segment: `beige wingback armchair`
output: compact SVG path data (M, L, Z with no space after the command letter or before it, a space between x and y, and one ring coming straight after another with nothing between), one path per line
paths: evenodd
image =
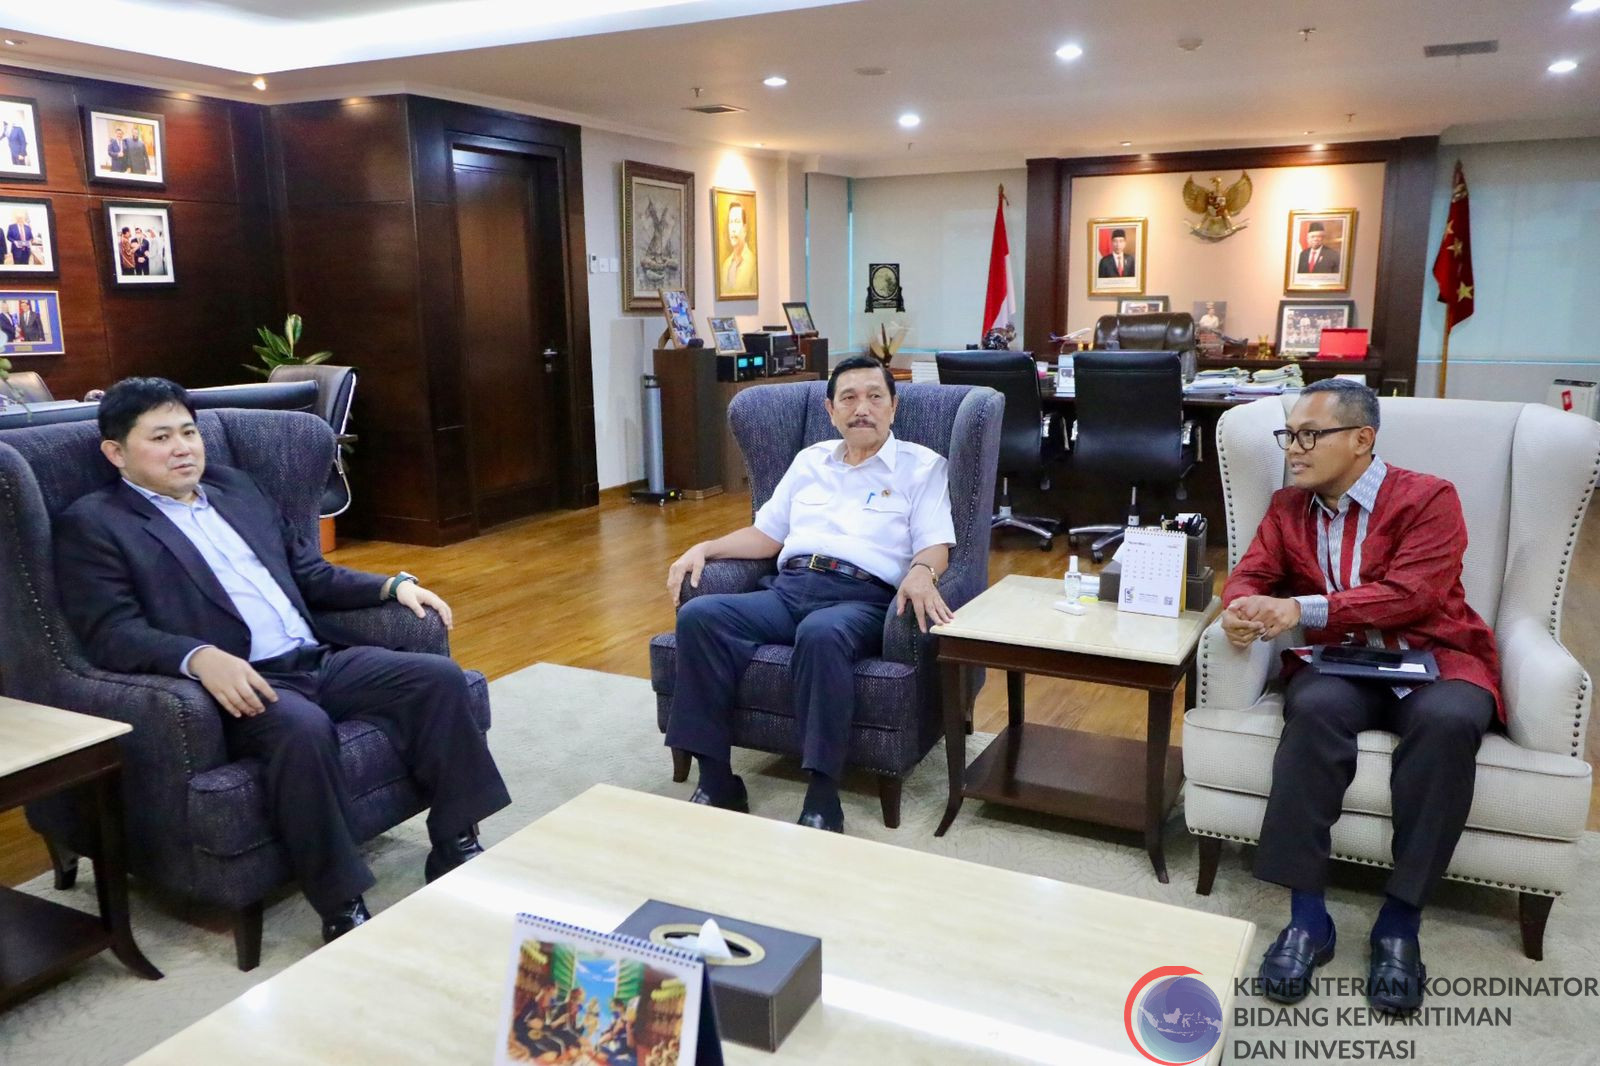
M1536 404L1397 398L1382 400L1377 452L1389 463L1448 478L1458 489L1470 538L1462 575L1468 602L1496 631L1508 728L1485 736L1478 755L1474 803L1446 877L1518 891L1524 951L1541 960L1544 928L1552 903L1573 881L1589 807L1591 771L1583 756L1591 703L1591 677L1560 642L1562 603L1580 525L1600 472L1600 424ZM1259 839L1282 722L1282 696L1275 683L1280 651L1301 639L1298 630L1242 651L1231 647L1217 622L1204 633L1198 655L1198 697L1182 728L1188 829L1200 837L1201 866L1197 891L1209 895L1223 841L1255 842ZM1217 451L1225 499L1230 567L1237 564L1265 513L1271 494L1285 483L1285 457L1269 434L1282 426L1292 395L1234 408L1219 421ZM1390 760L1397 738L1374 730L1360 735L1357 772L1331 836L1335 858L1386 867L1391 860Z

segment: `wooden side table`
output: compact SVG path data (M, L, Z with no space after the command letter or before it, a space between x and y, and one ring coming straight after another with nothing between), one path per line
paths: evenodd
M163 976L143 955L134 941L129 921L120 788L121 754L115 738L132 730L130 725L0 696L0 811L72 788L83 788L97 814L98 853L94 858L100 917L0 886L0 1008L37 991L72 966L108 947L134 974L153 980Z
M1219 608L1215 602L1204 612L1184 612L1176 619L1121 613L1110 603L1085 604L1087 613L1076 617L1053 609L1063 592L1060 580L1009 575L959 609L951 622L937 627L950 788L946 811L936 835L947 831L967 797L1143 832L1146 850L1159 881L1168 882L1161 831L1164 819L1177 797L1182 778L1181 753L1169 750L1171 716L1178 683L1188 678L1188 702L1193 706L1195 655L1201 633ZM1143 689L1148 693L1148 734L1144 742L1024 722L1023 680L1027 673ZM1009 725L969 766L965 766L965 670L996 667L1007 672Z

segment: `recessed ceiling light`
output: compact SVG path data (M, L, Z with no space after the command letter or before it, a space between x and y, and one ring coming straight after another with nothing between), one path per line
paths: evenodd
M763 84L769 87L776 88L787 85L787 79L779 75L775 75L767 77L763 80Z
M267 82L265 78L261 76L258 76L252 80L251 85L256 89L260 91L265 91L267 88Z
M1313 151L1321 151L1326 149L1326 144L1322 143L1315 143L1310 146Z
M1569 59L1563 59L1555 62L1551 63L1547 69L1551 74L1565 74L1576 70L1578 65L1576 61Z
M1591 13L1596 11L1600 11L1600 0L1579 0L1571 5L1571 10L1578 13Z
M1128 140L1123 141L1119 142L1120 146L1124 147L1128 147L1132 146L1133 142Z
M1064 61L1071 61L1080 58L1083 54L1083 48L1079 45L1075 43L1069 43L1061 46L1055 52L1056 57Z
M898 123L902 128L910 129L920 125L921 120L919 115L913 112L908 112L899 116Z
M16 47L21 43L19 40L11 38L5 38L3 43L7 46L12 47Z
M1316 131L1309 129L1303 131L1303 136L1308 136L1312 135Z

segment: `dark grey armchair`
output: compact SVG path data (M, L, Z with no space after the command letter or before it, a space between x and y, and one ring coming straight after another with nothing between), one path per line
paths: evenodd
M51 530L53 517L77 498L115 479L116 473L100 454L97 426L91 421L15 429L0 440L0 690L10 696L130 723L134 731L123 738L127 863L131 872L192 899L233 911L238 967L248 971L259 962L264 899L292 878L288 860L267 819L257 760L230 760L223 738L221 712L198 683L170 676L110 674L89 664L62 613L59 600L75 590L56 586ZM310 413L223 409L197 413L209 463L242 468L315 540L318 505L333 460L334 436L327 423ZM358 839L367 840L421 811L426 805L385 735L373 725L348 720L337 727ZM343 645L362 644L449 655L445 629L433 613L421 621L398 603L317 616L319 632ZM58 888L72 885L78 853L92 855L88 834L70 802L30 804L27 819L49 844ZM481 674L468 672L476 719L485 731L489 724L488 690Z
M987 587L990 512L993 499L1004 399L991 388L903 383L896 388L900 406L892 429L898 438L926 446L946 456L957 544L939 588L948 605L956 609ZM851 729L847 764L878 774L884 825L898 828L903 780L943 733L935 637L921 633L910 610L898 617L891 610L885 622L882 655L856 664L857 713ZM839 436L824 412L825 381L762 386L739 393L729 407L729 421L746 460L752 497L752 514L769 498L796 454L810 444ZM733 744L779 754L799 755L800 741L792 710L788 646L760 646L740 682L733 720ZM684 585L683 596L752 591L762 576L775 572L774 561L716 560L705 566L698 591ZM654 636L650 646L652 687L657 695L658 726L664 734L672 713L676 668L675 632ZM674 780L685 781L690 767L689 753L673 751ZM982 671L975 671L971 699L982 682Z

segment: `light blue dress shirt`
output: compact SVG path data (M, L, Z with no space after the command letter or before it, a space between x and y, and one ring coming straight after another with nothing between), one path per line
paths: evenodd
M202 487L196 486L196 501L189 505L123 480L158 508L197 549L251 633L250 662L273 658L318 642L309 625L248 544L210 503ZM198 647L179 664L182 673L193 678L188 666Z

